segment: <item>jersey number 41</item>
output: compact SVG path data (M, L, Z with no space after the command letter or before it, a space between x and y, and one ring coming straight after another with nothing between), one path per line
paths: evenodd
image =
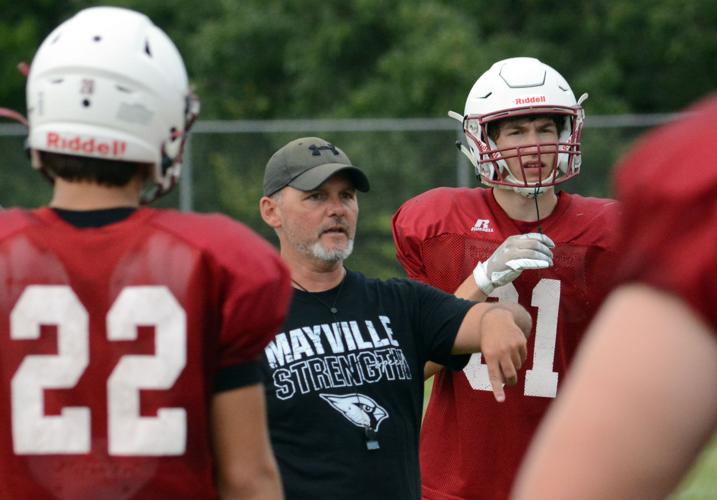
M532 367L526 371L524 395L529 396L555 398L557 393L558 379L558 373L553 370L557 331L557 324L561 290L559 280L551 279L541 279L533 289L531 305L538 309L535 331L533 359ZM492 391L487 366L483 362L480 352L472 355L468 364L463 369L469 383L474 390ZM510 283L494 290L490 297L496 297L501 301L513 303L518 303L518 293L514 285Z

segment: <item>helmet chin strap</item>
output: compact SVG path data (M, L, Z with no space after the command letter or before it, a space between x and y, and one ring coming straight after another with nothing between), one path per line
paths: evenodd
M540 188L536 186L535 191L534 189L535 195L531 198L533 198L535 206L536 212L536 219L538 223L536 230L538 233L543 234L543 233L540 221L541 220L540 215L539 205L537 200L538 196L539 196L538 191Z
M504 186L500 186L514 191L523 196L531 199L535 199L548 190L547 186L522 187L518 186L512 187Z
M542 227L540 223L541 218L538 201L538 197L549 189L549 187L545 186L524 187L500 185L492 185L493 188L508 190L511 190L518 193L526 198L531 199L534 201L536 213L536 220L538 223L536 230L538 233L543 234Z
M527 198L536 198L548 190L550 186L544 186L535 184L531 185L532 184L525 185L525 183L520 181L508 170L508 175L503 179L515 185L511 186L497 185L494 187L511 190ZM507 166L503 168L507 168Z
M536 212L536 220L538 223L536 230L538 233L543 234L542 228L540 222L541 219L538 201L538 197L545 193L549 188L549 186L542 186L537 184L530 187L512 187L512 190L529 199L533 199ZM508 177L513 177L511 173Z

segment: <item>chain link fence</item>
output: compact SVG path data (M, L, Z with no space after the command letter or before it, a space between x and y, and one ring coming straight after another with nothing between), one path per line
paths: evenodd
M352 160L366 172L371 182L371 192L359 195L361 212L355 252L346 265L370 276L386 278L403 274L395 259L390 230L391 216L403 201L436 186L477 186L473 169L454 145L462 136L460 125L452 119L415 119L273 120L201 121L196 124L185 152L185 163L179 188L158 202L158 206L188 211L222 212L242 221L272 241L276 238L258 216L264 165L273 152L290 140L303 136L320 136L342 148ZM619 157L644 130L677 118L675 113L642 115L588 116L583 136L583 166L581 175L564 186L569 191L589 196L611 196L611 169ZM52 191L30 167L24 149L25 130L16 124L0 124L0 144L4 167L0 173L0 204L6 207L13 206L29 207L47 204Z

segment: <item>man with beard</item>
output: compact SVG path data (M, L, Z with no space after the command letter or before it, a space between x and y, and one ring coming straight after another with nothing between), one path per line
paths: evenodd
M322 138L311 137L294 140L275 152L266 167L260 209L263 220L277 232L281 255L290 270L295 294L284 328L265 349L264 367L267 377L267 395L270 432L287 498L367 498L420 499L418 440L423 398L423 366L428 359L459 369L468 359L463 354L481 351L485 357L496 398L504 398L503 384L513 385L526 355L526 334L531 327L530 315L518 304L475 304L413 281L396 279L383 282L346 269L343 263L353 249L358 213L357 191L367 192L370 186L364 173L352 164L344 152Z

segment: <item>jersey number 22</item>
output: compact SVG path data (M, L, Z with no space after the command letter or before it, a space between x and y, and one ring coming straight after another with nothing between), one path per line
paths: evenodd
M155 355L125 355L119 360L107 381L108 447L109 455L132 456L182 455L186 447L186 410L182 408L160 408L156 417L140 416L140 389L162 390L171 388L186 365L186 314L167 287L160 286L136 286L123 289L108 312L106 320L107 338L111 341L124 341L137 339L137 325L152 325L155 329ZM48 389L70 389L76 385L89 364L89 317L86 309L69 286L32 285L26 288L13 309L10 316L11 338L15 340L39 339L41 325L57 325L57 355L26 355L12 379L12 431L15 454L84 454L91 450L91 408L79 406L63 408L59 416L46 416L44 409L44 391Z

